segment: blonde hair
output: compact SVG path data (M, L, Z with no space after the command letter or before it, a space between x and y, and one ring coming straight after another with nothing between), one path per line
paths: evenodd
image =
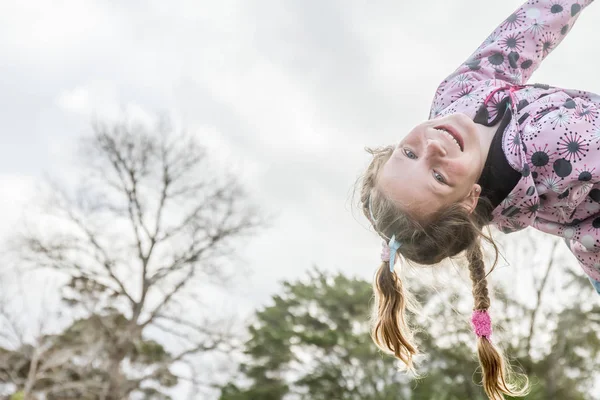
M474 310L487 311L490 305L481 240L485 240L493 247L496 259L490 272L494 269L498 255L498 249L490 235L483 232L483 228L489 223L488 215L492 206L483 196L471 214L458 202L438 211L425 223L403 211L377 188L378 173L394 151L392 146L375 149L367 149L373 158L362 180L360 201L365 215L379 235L384 239L394 236L402 245L397 252L406 260L425 265L436 264L445 259L465 252L473 286ZM411 295L404 287L400 278L390 270L389 262L382 262L374 280L375 306L372 333L372 338L379 348L392 354L403 362L409 371L415 373L413 357L419 353L406 318L406 308L411 305ZM478 355L483 377L483 387L490 400L504 399L503 394L515 397L525 396L529 391L527 376L513 372L501 351L485 337L478 337ZM518 386L516 378L524 382Z

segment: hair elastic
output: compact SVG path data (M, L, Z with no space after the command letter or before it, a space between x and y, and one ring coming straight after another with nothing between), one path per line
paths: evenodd
M395 258L397 250L401 247L401 243L395 239L395 235L394 234L388 243L383 242L381 257L383 262L389 262L390 271L393 272L394 268Z
M491 320L487 310L474 310L472 315L471 322L472 327L474 331L478 337L485 337L488 339L490 338L492 333Z

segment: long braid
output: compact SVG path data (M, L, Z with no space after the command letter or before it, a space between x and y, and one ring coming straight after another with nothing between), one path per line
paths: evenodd
M478 331L478 355L483 377L483 386L486 393L491 400L500 400L504 399L503 393L514 397L526 395L529 391L527 377L521 374L514 374L511 370L509 364L505 361L504 356L499 350L490 340L491 329L482 336ZM490 304L489 294L486 277L484 259L479 240L467 250L467 259L469 263L470 276L473 284L474 308L474 315L481 313L487 314ZM515 385L511 381L518 376L524 378L524 383L520 385L522 389L517 389Z
M414 376L418 376L413 364L413 357L419 353L406 318L406 309L410 302L410 298L400 279L395 272L390 272L389 262L383 262L377 272L374 283L374 290L376 302L376 311L372 324L371 336L378 347L384 351L393 353L395 357L402 361Z
M400 277L390 270L389 261L383 261L376 274L373 286L375 298L375 306L371 324L371 335L376 345L385 352L389 352L404 363L408 371L412 372L414 376L418 376L413 363L413 357L419 353L406 317L406 309L416 309L410 293L405 288ZM379 222L373 217L373 210L371 210L371 202L378 171L393 151L393 147L385 147L374 159L370 172L363 177L363 184L361 192L361 202L364 214L376 230Z
M470 277L473 284L472 291L474 299L474 310L485 310L489 309L490 305L489 292L487 286L487 282L485 272L485 268L482 251L479 243L477 243L467 252L467 257L469 264Z

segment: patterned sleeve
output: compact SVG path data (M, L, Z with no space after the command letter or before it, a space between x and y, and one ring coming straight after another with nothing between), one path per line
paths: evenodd
M445 85L450 82L463 84L473 81L492 79L499 79L516 84L525 84L547 55L557 47L571 29L583 9L593 2L593 0L529 0L506 18L486 39L462 65L442 82L436 93L436 97L442 93Z

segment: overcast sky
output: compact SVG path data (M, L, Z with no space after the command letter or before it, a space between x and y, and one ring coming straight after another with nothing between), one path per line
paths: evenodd
M141 117L165 110L209 147L215 158L238 174L256 202L269 212L278 215L272 227L240 249L245 275L235 289L247 310L265 302L283 279L302 277L313 264L370 279L379 261L379 239L367 229L360 212L351 212L350 194L355 180L369 161L363 147L398 142L407 131L426 118L435 88L443 78L454 70L521 1L443 0L370 2L355 0L140 1L92 0L30 1L4 0L0 2L0 234L9 234L36 182L46 174L67 175L76 138L89 132L91 116L114 117L122 108ZM598 26L600 6L590 5L562 45L549 57L530 81L600 92ZM539 5L547 7L553 2L540 0Z

